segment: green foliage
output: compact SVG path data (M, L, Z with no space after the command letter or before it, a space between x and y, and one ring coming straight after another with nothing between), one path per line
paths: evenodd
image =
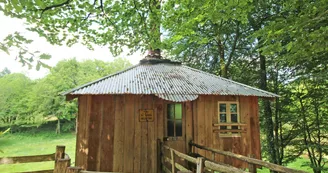
M46 68L50 68L44 61L51 58L51 56L47 54L43 53L41 53L38 51L31 51L28 47L28 45L32 43L34 41L30 39L28 39L22 35L18 32L13 33L15 34L10 34L1 42L0 43L0 49L10 55L10 51L18 52L16 58L23 66L27 65L30 70L33 66L33 63L37 64L36 65L36 69L39 70L41 66L42 67ZM0 12L2 8L0 5Z
M54 1L46 0L10 1L6 0L0 2L0 9L5 15L26 20L28 29L47 39L50 43L59 45L64 44L69 46L81 42L91 49L95 45L108 46L113 54L119 54L125 46L132 51L161 48L170 58L182 61L187 65L229 78L276 93L282 96L272 103L264 99L261 109L261 124L264 134L262 140L264 156L273 162L280 164L289 164L305 152L310 159L310 165L315 173L325 171L324 165L328 162L324 158L327 154L327 106L327 84L328 64L327 43L328 3L324 0L313 1L273 0L268 1L256 0L234 1L230 0L222 1L206 0L202 1L188 0L177 1L171 0L161 2L154 0L136 0L116 1L104 0L84 1L62 0ZM49 115L59 117L59 123L73 119L76 112L76 101L67 102L57 93L73 88L78 85L114 72L128 65L123 59L109 64L99 61L88 61L80 63L73 59L61 62L53 68L47 77L38 81L30 81L20 77L21 83L1 85L17 74L0 73L0 117L10 117L23 114L19 117L34 117L31 121ZM22 45L29 44L31 40L24 38L18 32L6 38L0 45L1 50L8 52L8 47L17 47L27 54ZM50 56L42 55L39 60L47 60ZM20 84L25 81L26 86L28 90ZM20 92L10 90L11 86ZM15 103L7 104L7 100ZM162 33L158 32L160 26ZM8 119L13 122L13 117ZM26 63L31 59L25 59ZM44 66L40 64L37 68Z
M120 58L118 58L111 62L105 62L97 60L88 60L81 62L79 62L74 59L60 61L56 66L52 68L47 76L34 82L22 74L12 73L14 74L8 74L0 78L0 116L1 126L5 127L10 126L38 126L45 122L49 118L56 117L61 121L75 121L77 110L77 101L75 100L66 103L65 97L60 95L60 93L69 90L78 86L126 68L132 65L127 60ZM67 130L69 128L63 127Z
M151 48L155 49L162 47L159 41L160 33L153 30L154 25L154 21L160 21L160 9L156 8L159 2L155 0L130 0L122 2L118 1L102 1L97 0L91 1L82 1L64 0L52 1L48 0L44 1L38 0L34 1L30 0L26 1L8 1L1 1L0 9L5 15L26 20L27 29L31 31L39 34L39 36L44 37L52 44L72 46L78 42L80 42L92 50L94 44L104 46L108 46L112 53L116 55L122 52L122 47L129 47L133 52L140 49L143 50Z
M257 35L263 37L263 42L261 46L264 53L270 55L278 55L281 60L287 61L290 66L301 66L307 69L320 64L327 64L328 60L327 55L327 49L328 45L327 41L328 33L328 28L327 24L328 20L328 6L327 2L323 0L315 1L300 1L286 0L281 6L281 8L278 13L274 15L274 20L256 34Z
M192 66L197 67L203 70L207 70L216 74L220 74L224 77L229 77L234 75L228 74L229 68L234 61L239 58L241 54L245 53L245 49L241 49L243 46L248 47L244 44L249 42L245 39L247 36L247 31L248 15L252 10L254 8L250 1L218 1L207 0L203 1L169 1L165 4L164 9L165 13L163 21L163 26L166 30L168 34L164 41L167 49L174 59L182 60Z

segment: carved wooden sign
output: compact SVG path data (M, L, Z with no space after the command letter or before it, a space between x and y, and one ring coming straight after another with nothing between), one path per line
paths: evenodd
M154 113L153 109L140 109L139 112L139 121L142 122L153 122L154 120Z

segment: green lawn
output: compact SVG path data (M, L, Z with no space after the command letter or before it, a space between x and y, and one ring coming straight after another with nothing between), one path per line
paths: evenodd
M308 161L310 160L304 158L300 158L298 159L294 162L291 163L286 166L290 168L306 171L309 172L313 172L311 168L308 166L302 166ZM270 173L270 171L268 169L264 168L262 169L258 169L258 171L256 172L261 173Z
M40 132L33 134L26 133L12 134L7 134L0 138L0 149L5 153L0 153L0 157L13 156L39 155L44 154L49 154L54 153L57 145L66 145L66 152L71 158L73 163L75 159L75 134L71 133L67 133L59 135L54 134L54 132ZM53 161L49 162L29 163L24 164L0 165L0 172L3 173L17 172L49 169L53 169L54 165Z
M67 133L59 135L54 134L54 132L45 131L32 134L28 133L11 134L7 134L0 138L0 149L5 153L0 153L0 157L11 156L22 156L31 155L50 154L55 152L56 145L66 145L66 153L68 153L72 160L72 163L74 163L75 157L75 134L71 133ZM36 163L21 164L7 165L0 165L0 173L20 172L25 171L31 171L49 169L53 169L54 165L53 161L50 162ZM308 160L301 158L290 164L289 163L288 167L302 170L312 172L312 170L308 167L301 166ZM265 169L258 169L258 173L269 173L269 170Z

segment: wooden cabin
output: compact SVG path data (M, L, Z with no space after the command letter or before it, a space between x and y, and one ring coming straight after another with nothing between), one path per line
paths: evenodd
M131 172L153 173L157 172L159 165L157 161L158 155L157 143L158 139L167 145L183 153L191 152L188 144L191 140L198 144L213 148L232 152L261 159L258 97L271 98L277 97L277 95L205 72L185 66L180 63L162 59L153 59L149 58L141 60L139 64L120 72L107 76L64 93L68 99L78 98L78 106L76 152L76 158L75 165L90 171ZM233 165L241 168L247 166L242 163L227 157L216 157L215 160ZM210 158L209 153L196 149L197 154Z

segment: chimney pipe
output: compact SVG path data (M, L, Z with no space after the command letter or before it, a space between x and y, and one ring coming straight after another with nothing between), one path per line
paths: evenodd
M145 58L160 59L162 59L161 54L161 53L160 49L157 49L153 50L148 50L148 53L146 57Z

